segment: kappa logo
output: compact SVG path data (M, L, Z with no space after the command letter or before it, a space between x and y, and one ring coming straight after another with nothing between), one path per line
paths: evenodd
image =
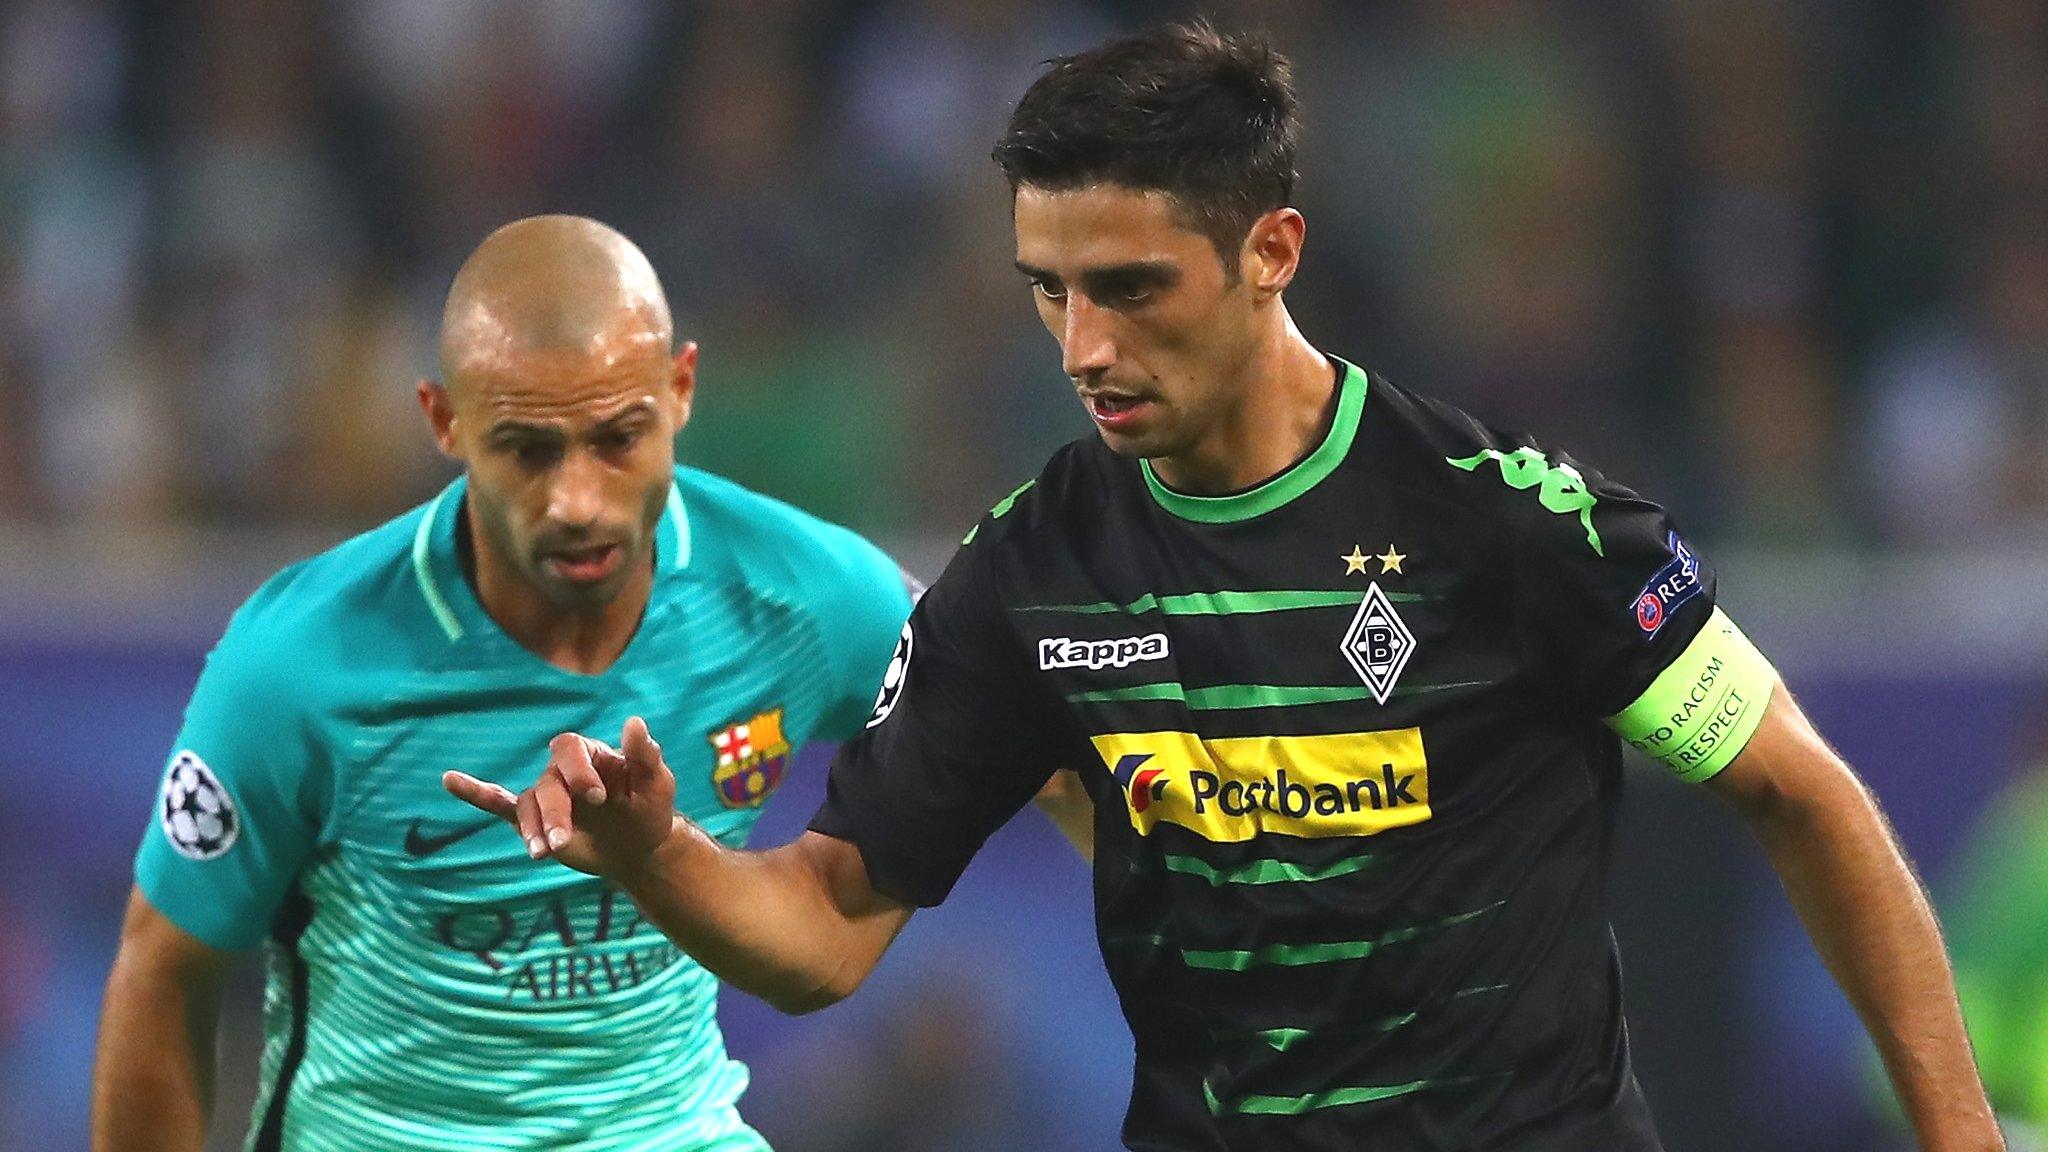
M1649 580L1633 601L1633 610L1637 625L1647 639L1657 635L1676 609L1703 591L1700 562L1673 530L1668 533L1667 546L1673 558Z
M1039 665L1042 671L1072 668L1095 670L1126 667L1134 663L1163 659L1169 655L1169 640L1165 633L1153 633L1140 637L1127 637L1103 640L1080 640L1061 637L1043 638L1038 643Z
M1539 502L1546 510L1559 515L1577 515L1586 535L1586 541L1596 554L1604 556L1602 540L1593 523L1592 514L1598 499L1587 485L1582 473L1566 461L1552 463L1544 453L1532 447L1523 447L1507 453L1489 447L1467 458L1446 458L1447 464L1474 473L1488 460L1497 463L1503 483L1516 490L1537 489Z
M1378 704L1385 705L1416 648L1415 638L1378 584L1373 582L1340 643L1342 654L1369 688Z

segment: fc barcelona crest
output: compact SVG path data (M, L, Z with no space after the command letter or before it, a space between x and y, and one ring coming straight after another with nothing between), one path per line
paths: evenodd
M746 721L712 733L707 737L715 753L713 785L720 801L726 808L758 808L782 781L792 747L783 734L783 708L777 706Z

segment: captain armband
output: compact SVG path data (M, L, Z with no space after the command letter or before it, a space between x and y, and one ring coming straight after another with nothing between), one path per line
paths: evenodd
M1769 662L1718 606L1704 627L1676 659L1663 670L1635 702L1604 721L1634 747L1671 768L1683 781L1700 782L1718 773L1742 751L1759 726L1779 676Z

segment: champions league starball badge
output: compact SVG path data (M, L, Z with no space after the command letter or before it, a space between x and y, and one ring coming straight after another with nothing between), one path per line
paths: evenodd
M187 858L202 861L216 858L231 849L239 834L239 817L225 788L197 754L188 750L179 752L167 770L160 798L160 823L173 849Z

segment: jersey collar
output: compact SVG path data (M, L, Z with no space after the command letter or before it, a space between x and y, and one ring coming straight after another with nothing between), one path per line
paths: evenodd
M1344 369L1335 415L1322 443L1295 465L1244 492L1223 496L1199 496L1172 491L1156 475L1148 458L1139 463L1149 491L1161 507L1179 518L1202 523L1228 523L1246 520L1276 510L1309 491L1338 467L1349 453L1357 431L1368 391L1368 378L1360 368L1332 356Z
M458 477L427 505L414 534L411 552L413 573L431 613L450 641L459 641L472 630L491 623L461 570L456 532L466 490L466 477ZM691 524L678 485L672 482L663 514L656 528L656 579L687 568L692 554Z

